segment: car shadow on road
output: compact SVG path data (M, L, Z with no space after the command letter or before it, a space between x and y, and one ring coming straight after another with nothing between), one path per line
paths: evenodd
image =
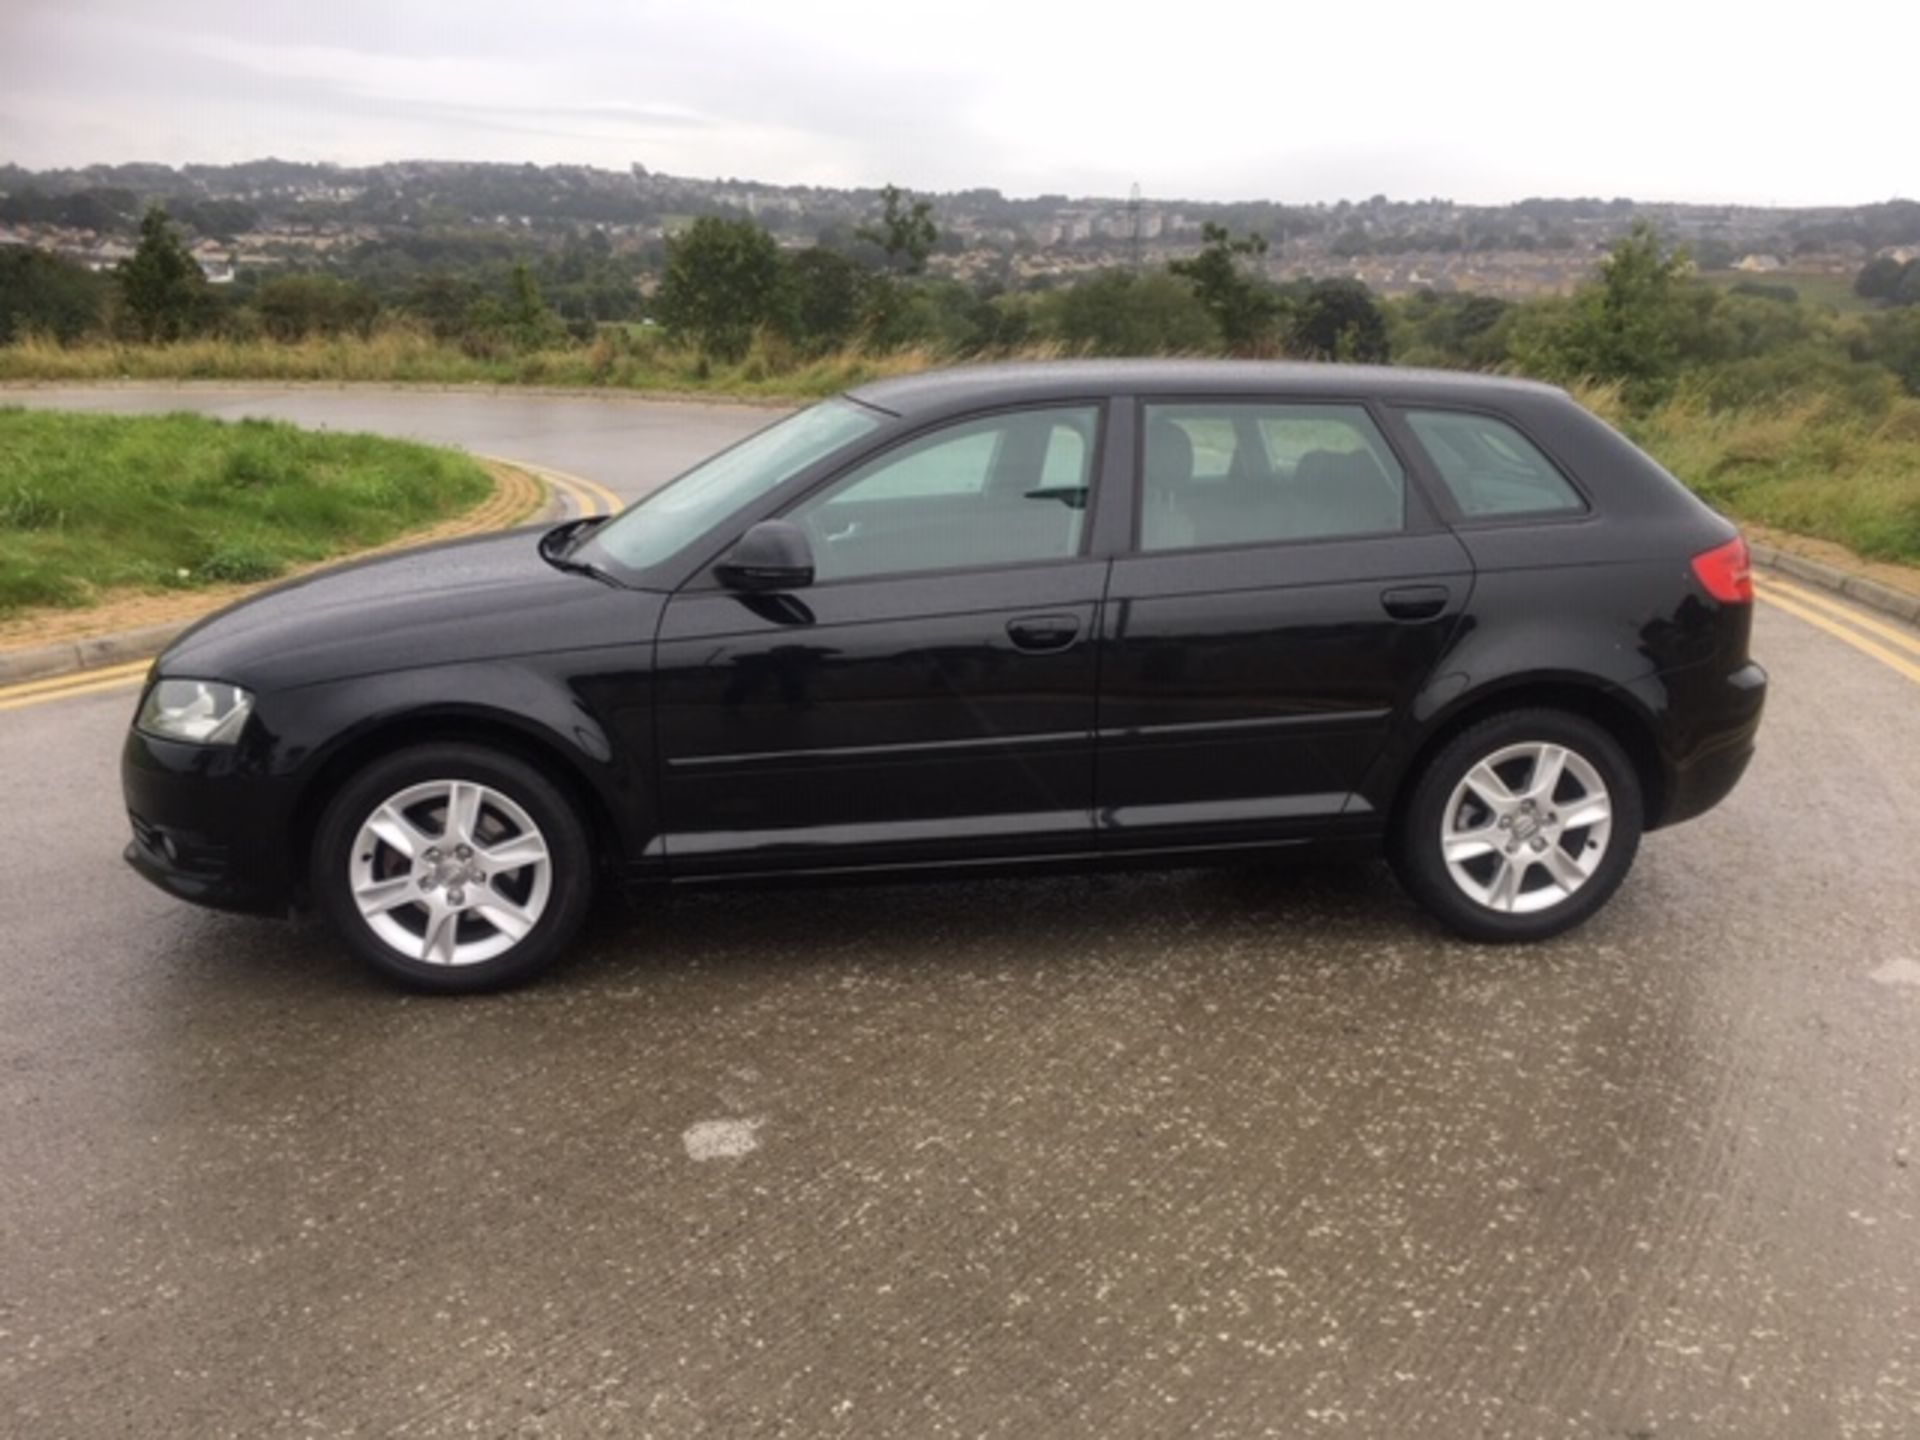
M842 964L908 969L930 963L1029 967L1143 963L1185 948L1256 947L1276 953L1339 950L1375 943L1442 945L1442 933L1398 890L1385 866L1270 863L1170 871L1087 873L915 883L861 883L643 891L632 897L606 896L597 904L568 961L536 987L585 987L693 967L712 973ZM393 992L344 953L324 924L309 914L282 921L183 910L163 942L165 959L195 978L289 1000L299 995Z
M1104 964L1145 963L1180 948L1254 945L1286 949L1364 944L1370 938L1435 943L1441 932L1401 894L1383 865L1268 864L1153 872L1117 872L951 881L679 890L602 905L585 932L569 974L595 976L688 965L748 972L763 968L843 963L910 969L926 963L1069 966L1092 956Z
M1383 863L1267 862L1181 870L1066 873L1037 877L650 890L601 897L566 961L537 982L505 995L567 999L698 977L735 984L773 975L911 974L959 969L1052 976L1068 982L1076 972L1110 975L1169 966L1198 969L1225 961L1260 964L1276 974L1346 970L1355 975L1415 958L1432 979L1454 974L1554 973L1594 949L1633 949L1648 920L1628 896L1568 937L1525 948L1475 945L1450 935L1406 896ZM355 963L318 919L260 920L181 909L159 955L195 990L276 1005L309 1004L330 996L348 1005L401 993Z

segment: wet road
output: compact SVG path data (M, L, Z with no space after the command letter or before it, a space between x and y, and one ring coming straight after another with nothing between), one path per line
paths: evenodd
M784 408L740 403L639 401L616 395L573 393L555 395L523 390L492 391L478 388L400 392L367 386L130 386L0 388L0 406L13 404L126 413L160 413L188 409L224 419L259 417L282 419L317 429L362 430L464 448L481 454L526 461L592 479L626 499L636 498L717 450L786 413Z
M1650 837L1621 896L1581 932L1532 951L1481 949L1442 938L1377 870L1246 870L669 898L597 919L578 961L535 990L474 1002L401 997L364 978L312 927L212 916L173 903L123 869L114 755L131 695L79 697L0 714L0 1058L0 1432L24 1435L1556 1436L1803 1437L1920 1435L1920 683L1772 604L1755 645L1776 680L1761 756L1731 802L1699 822ZM647 442L691 451L759 414L614 401L346 395L299 394L274 404L442 438L467 423L500 425L474 444L634 489ZM593 434L563 434L541 405L589 407Z

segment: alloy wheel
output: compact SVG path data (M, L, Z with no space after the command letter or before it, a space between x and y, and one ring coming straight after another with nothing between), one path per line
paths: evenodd
M1540 913L1564 902L1584 887L1606 856L1612 832L1613 800L1597 767L1575 749L1546 741L1506 745L1475 763L1453 789L1442 815L1439 840L1449 876L1463 894L1486 909L1509 914Z
M501 791L471 780L445 779L411 785L386 799L365 818L356 835L349 864L349 887L360 916L383 943L407 959L443 966L467 966L497 958L513 948L540 922L552 890L553 868L546 839L525 809Z

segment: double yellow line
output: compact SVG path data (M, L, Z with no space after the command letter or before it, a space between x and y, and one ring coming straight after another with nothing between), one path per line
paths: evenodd
M569 501L578 518L615 514L625 508L626 502L608 488L596 482L561 471L510 458L483 455L479 458L514 467L537 477Z
M1920 683L1920 635L1880 620L1833 599L1768 576L1755 585L1758 598L1835 637L1916 683Z
M151 660L144 659L124 664L88 670L0 687L0 713L67 697L115 690L138 684L151 666Z
M145 659L125 664L87 670L0 687L0 713L66 698L122 689L140 684L152 662ZM626 504L620 497L602 484L563 472L502 457L485 457L533 474L565 498L578 517L617 514Z

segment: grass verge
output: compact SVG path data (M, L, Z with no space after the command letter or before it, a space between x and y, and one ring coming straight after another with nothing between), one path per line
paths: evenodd
M532 385L773 398L821 398L865 382L949 362L932 350L915 348L875 356L853 348L816 357L801 356L775 340L759 339L740 361L720 363L655 335L610 330L589 344L523 352L475 353L406 327L391 327L366 338L311 339L289 343L261 340L198 339L160 346L98 342L71 345L31 338L0 347L0 381L227 380Z
M468 509L491 494L492 481L474 460L454 452L371 436L308 432L284 423L249 420L229 424L186 414L133 418L0 409L0 617L34 607L87 605L106 591L131 587L183 589L272 578L294 566L370 548Z
M1609 390L1581 391L1580 400L1619 427L1705 500L1733 518L1836 543L1865 558L1920 566L1920 401L1901 398L1883 410L1861 412L1828 395L1797 396L1737 409L1714 408L1700 397L1683 394L1644 415L1627 414Z

